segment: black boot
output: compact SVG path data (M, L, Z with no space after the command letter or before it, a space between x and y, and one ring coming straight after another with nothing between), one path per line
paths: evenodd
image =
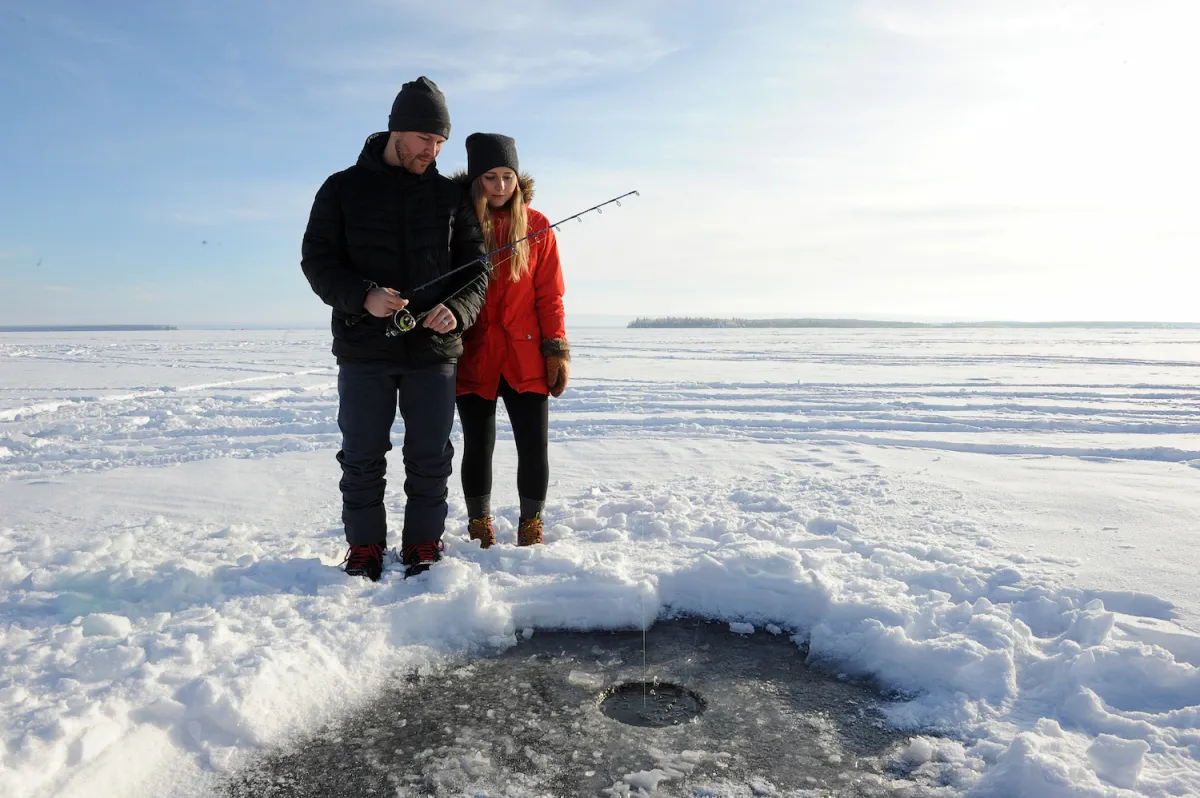
M439 540L407 546L401 550L401 561L406 566L405 573L405 579L423 573L429 569L431 565L440 560L445 547L443 542Z
M385 546L383 542L366 545L351 545L343 562L345 566L345 574L353 576L363 576L373 581L378 581L382 575Z

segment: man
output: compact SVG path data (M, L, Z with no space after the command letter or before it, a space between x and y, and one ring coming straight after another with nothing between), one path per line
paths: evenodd
M475 261L484 253L483 239L472 203L455 183L437 172L435 160L451 129L445 98L434 82L422 77L403 85L392 106L387 132L370 135L355 165L328 178L316 194L302 246L302 268L314 292L332 309L333 353L338 360L339 426L344 439L337 457L342 470L343 519L348 545L345 573L379 580L388 541L384 504L386 455L391 448L390 433L398 405L404 424L405 512L400 553L407 577L423 571L440 558L453 450L450 438L455 402L455 364L462 351L461 334L478 317L488 285L484 263ZM392 316L404 308L421 321L413 330L401 333Z

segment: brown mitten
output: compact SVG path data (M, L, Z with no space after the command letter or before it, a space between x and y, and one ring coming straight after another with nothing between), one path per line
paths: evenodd
M568 342L564 339L544 339L541 348L546 364L547 381L550 394L555 397L559 397L566 388L568 380L570 355Z

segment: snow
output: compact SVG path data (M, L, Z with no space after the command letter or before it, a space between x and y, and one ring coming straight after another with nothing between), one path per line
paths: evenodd
M701 751L683 751L680 755L673 757L657 751L650 752L660 766L649 770L626 774L624 778L602 793L611 798L633 798L654 793L662 783L682 778L690 773L701 763L708 759L721 760L728 758L728 754L717 753L711 754ZM756 794L772 794L758 790L768 787L766 780L758 779L758 785L754 788Z
M800 655L847 677L867 677L900 695L889 720L915 734L902 756L911 778L940 785L947 795L1160 796L1200 794L1200 540L1200 332L1182 330L594 330L574 331L572 388L552 404L551 483L544 548L515 549L515 458L502 413L495 496L501 545L484 552L465 541L465 506L452 482L447 559L414 581L389 572L378 585L349 580L336 568L343 552L336 486L336 374L321 330L0 335L0 796L197 795L261 746L277 744L364 701L393 674L505 647L546 628L639 628L668 613L696 613L727 622L732 632L791 635ZM613 794L633 794L689 772L716 752L698 752L690 761L665 760L614 785ZM404 496L389 490L388 512L397 523ZM754 791L772 794L769 772Z

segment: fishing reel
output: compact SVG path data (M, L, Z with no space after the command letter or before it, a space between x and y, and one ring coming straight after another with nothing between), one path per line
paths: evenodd
M384 334L388 337L396 337L404 333L410 332L417 327L419 319L406 309L400 309L393 312L390 319L390 323Z
M430 312L427 310L415 315L405 308L393 311L389 325L385 332L386 337L396 337L402 334L410 332L416 328L420 322ZM486 254L479 260L485 271L485 275L490 278L494 270L493 263ZM411 290L410 295L417 293L453 273L453 271ZM472 280L466 285L453 292L444 298L443 302L456 296L476 280ZM458 269L465 268L473 264L466 264Z

